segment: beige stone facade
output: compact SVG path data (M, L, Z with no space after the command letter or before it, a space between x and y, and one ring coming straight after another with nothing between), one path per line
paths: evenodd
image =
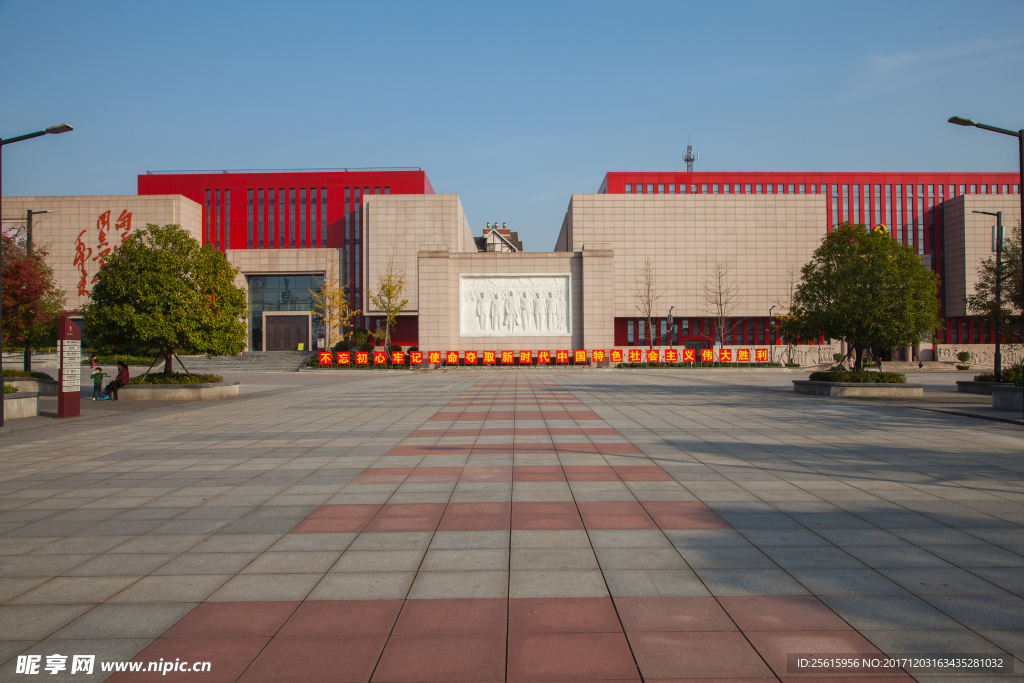
M1016 195L966 194L947 200L944 205L944 242L943 293L946 317L959 317L969 315L967 308L967 297L973 294L978 278L977 271L982 261L994 257L993 249L992 228L996 223L996 217L982 214L976 214L972 211L1003 212L1004 235L1008 237L1010 228L1020 222L1020 197Z
M787 297L791 277L808 261L827 229L825 202L817 195L736 195L595 194L572 196L556 245L558 252L585 252L586 244L602 245L601 250L614 252L614 295L610 313L605 307L594 315L617 317L638 317L633 288L639 270L650 257L658 285L665 292L657 304L656 315L665 315L672 305L676 316L700 316L712 313L702 299L702 284L718 264L726 265L738 288L738 301L733 316L766 316L771 306Z
M156 195L144 196L129 195L125 196L70 196L4 197L2 204L4 229L25 225L26 211L56 210L58 212L33 216L33 247L47 252L47 262L53 270L59 285L66 293L68 310L79 310L86 301L103 254L116 248L128 234L151 223L159 225L178 224L201 242L201 206L180 195Z

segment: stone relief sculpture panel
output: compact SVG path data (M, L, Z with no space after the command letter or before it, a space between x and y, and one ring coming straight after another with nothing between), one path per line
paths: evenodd
M546 336L571 334L571 316L570 275L463 275L460 280L460 336Z

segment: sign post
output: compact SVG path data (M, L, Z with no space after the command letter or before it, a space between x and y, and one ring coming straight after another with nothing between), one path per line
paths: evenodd
M60 375L58 393L58 418L80 416L81 392L81 328L66 315L62 315L59 319L58 344L58 351L60 363Z

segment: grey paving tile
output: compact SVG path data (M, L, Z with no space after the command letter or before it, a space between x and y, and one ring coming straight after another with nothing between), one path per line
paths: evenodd
M371 550L363 551L350 549L344 553L329 571L336 572L394 572L417 571L425 553L424 549L398 550Z
M387 572L330 573L324 576L308 596L307 600L361 600L402 599L406 597L416 575L415 572Z
M860 561L841 549L833 547L783 547L775 546L763 548L764 553L780 566L785 569L816 568L825 570L847 568L858 568L864 566Z
M297 533L283 535L267 549L271 552L322 551L345 551L356 537L357 533ZM249 538L249 536L236 536L233 538Z
M850 569L831 569L824 571L817 569L789 569L790 575L802 584L813 594L819 596L855 596L908 595L907 591L881 574L878 570L866 568L854 568Z
M995 585L1019 596L1024 598L1024 573L1016 568L972 568L971 573L978 576Z
M324 575L320 573L308 574L288 573L290 574L265 574L237 575L230 579L206 599L211 602L268 601L303 601Z
M115 548L118 553L179 553L190 549L207 539L207 535L193 534L177 535L141 536L126 541Z
M685 547L678 550L689 566L695 569L713 569L762 568L774 569L778 567L772 559L756 548L750 547L741 547L727 546L725 547L703 547L699 548Z
M893 528L888 530L893 534L911 543L921 546L954 545L986 545L985 541L977 536L952 528L944 526L929 528Z
M883 652L890 655L903 654L943 653L952 654L990 653L998 654L1004 651L984 637L966 628L961 627L949 630L896 630L862 631L863 635Z
M967 571L953 567L943 567L939 568L886 568L878 571L916 595L1006 595L1005 591L993 584Z
M570 530L512 530L510 541L512 548L591 548L591 542L586 531Z
M831 544L821 536L807 529L746 529L741 532L742 536L755 546L792 546L796 547L817 546L827 546Z
M62 554L90 554L106 552L132 539L132 536L70 536L45 545L35 550L31 554L47 555Z
M282 534L214 534L197 543L188 550L192 553L239 552L260 552L266 550L282 538Z
M509 550L505 548L431 549L425 555L420 569L424 572L449 571L477 571L481 570L508 571L509 565Z
M591 530L587 532L594 548L615 547L623 548L638 547L671 547L671 543L663 532L659 530L643 530L630 529L626 530Z
M93 604L71 605L0 606L0 640L6 641L17 640L40 640L59 630L93 608Z
M138 576L90 576L86 577L56 577L12 600L10 604L36 605L53 604L77 604L102 602L138 580Z
M47 577L25 577L23 578L0 578L0 603L4 603L16 597L49 580Z
M349 551L360 550L400 550L421 549L425 551L431 542L432 532L364 532L359 534L349 547Z
M159 568L152 573L158 575L216 574L233 574L240 571L257 557L258 553L184 553Z
M574 571L511 571L509 575L509 598L542 597L604 597L609 596L602 574L599 570L578 570Z
M432 549L506 549L510 547L510 530L497 530L495 531L436 531L428 547Z
M884 530L876 529L843 528L839 529L824 529L816 530L816 533L831 543L839 547L854 546L904 546L909 545L907 541Z
M206 535L214 533L231 523L227 520L208 520L171 520L158 525L147 532L152 535L196 535L201 534Z
M417 574L408 596L409 599L497 598L504 598L508 597L509 573L505 571L422 571Z
M748 512L744 513L730 512L719 512L720 516L731 526L736 529L801 529L801 524L788 515L777 513Z
M845 551L868 566L876 568L919 567L947 567L949 563L923 549L915 547L883 546L853 546L845 548Z
M18 577L55 576L63 573L92 559L94 555L80 554L82 555L42 555L10 556L0 563L0 577Z
M598 548L594 550L601 568L606 574L610 570L664 570L689 569L688 565L676 549L672 548Z
M610 592L613 597L687 597L709 596L709 592L692 570L605 570L604 575Z
M705 529L703 530L665 530L664 534L674 547L748 547L752 544L739 531L728 529Z
M925 550L959 567L1015 567L1020 568L1024 567L1024 557L1008 550L995 546L970 546L966 547L950 546L927 546Z
M978 629L977 633L991 642L1004 651L1011 654L1020 660L1024 657L1024 629L1018 630L996 630ZM1015 664L1015 671L1018 669Z
M173 553L164 554L150 553L106 553L64 572L64 576L138 576L147 575L175 557Z
M134 638L156 638L195 607L195 603L153 603L149 604L109 604L99 605L54 634L55 638L61 639Z
M143 577L109 599L107 603L125 603L184 602L193 603L202 602L228 580L232 575L219 575L150 576Z
M786 572L780 569L695 569L697 575L713 595L718 596L798 595L807 595L807 590Z
M922 597L929 603L954 619L972 629L998 629L1017 630L1024 622L1024 600L1013 595L936 595Z
M953 620L920 598L908 595L889 595L885 596L822 596L821 600L858 631L902 630L955 630L960 626Z
M339 551L305 551L303 552L266 552L259 556L243 569L241 573L246 574L285 574L298 573L303 574L324 573L332 567L341 555Z

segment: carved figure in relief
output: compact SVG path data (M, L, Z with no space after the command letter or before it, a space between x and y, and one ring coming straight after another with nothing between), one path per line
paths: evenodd
M514 332L515 323L516 307L514 303L513 293L510 289L503 303L503 310L504 314L503 319L503 330L510 332Z
M521 298L519 301L519 319L520 317L523 332L528 331L529 310L529 304L528 293L524 290Z
M501 304L499 298L499 296L496 292L493 299L490 303L490 307L489 311L490 315L490 331L497 331L500 324L501 314Z
M478 300L476 303L476 312L478 327L481 331L485 331L487 327L488 306L486 300L486 294L482 291Z
M555 311L557 319L556 328L560 330L565 322L565 317L566 303L563 292L560 289L556 301L556 311Z
M537 292L534 299L532 301L532 311L534 322L534 327L536 331L543 331L543 301L541 297L541 293Z
M545 301L545 309L547 329L548 331L552 331L556 329L557 321L557 313L555 309L554 291L548 291L548 297Z

